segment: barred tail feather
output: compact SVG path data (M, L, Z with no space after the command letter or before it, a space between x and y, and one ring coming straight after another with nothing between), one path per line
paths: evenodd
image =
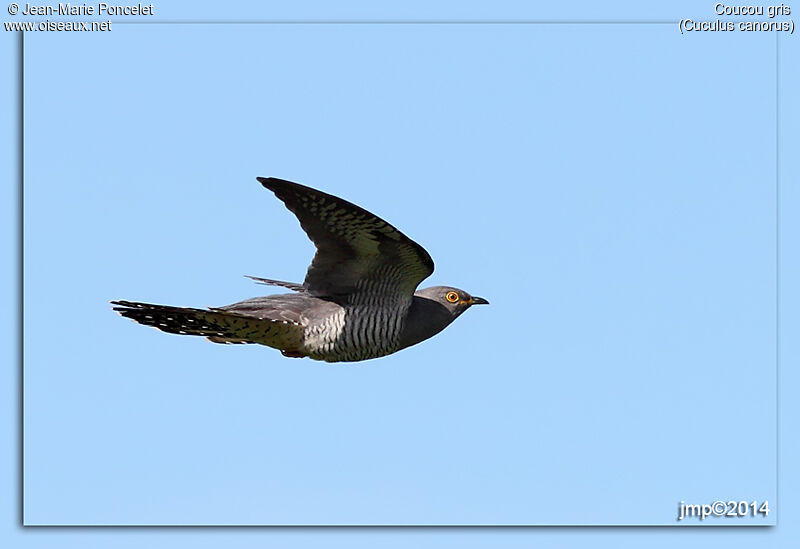
M193 335L222 340L231 343L244 343L244 341L231 330L237 322L244 318L229 318L235 315L226 315L200 309L176 307L144 303L124 301L112 301L114 311L141 324L154 327L164 332L185 335Z
M276 348L286 352L299 353L302 345L302 331L296 324L218 310L196 309L126 301L112 301L114 311L141 324L154 327L164 332L176 334L202 336L213 342L231 344L256 343Z

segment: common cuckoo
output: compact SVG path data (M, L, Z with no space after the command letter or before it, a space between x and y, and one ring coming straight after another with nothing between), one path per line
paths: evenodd
M232 344L255 343L279 349L286 357L304 357L331 362L364 360L387 355L425 340L440 332L471 306L489 303L458 288L437 286L416 290L419 283L433 272L434 264L426 250L379 217L345 200L299 184L276 178L257 178L262 185L273 192L298 219L302 227L316 247L316 252L302 284L252 277L259 283L283 287L293 292L249 299L223 307L204 309L176 307L127 301L111 301L120 315L168 333L203 336L212 342Z

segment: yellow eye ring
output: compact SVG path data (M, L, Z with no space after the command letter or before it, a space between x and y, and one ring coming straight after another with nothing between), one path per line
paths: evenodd
M455 303L459 301L459 295L455 292L453 291L449 291L445 296L446 300L451 303Z

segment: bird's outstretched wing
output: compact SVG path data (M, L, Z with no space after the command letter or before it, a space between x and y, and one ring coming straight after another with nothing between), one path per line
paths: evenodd
M297 217L302 227L317 248L316 254L309 268L303 285L310 294L347 302L363 302L376 300L409 301L419 283L433 272L434 264L429 254L418 244L407 237L394 227L373 214L349 202L314 189L281 179L258 177L258 181L277 196Z

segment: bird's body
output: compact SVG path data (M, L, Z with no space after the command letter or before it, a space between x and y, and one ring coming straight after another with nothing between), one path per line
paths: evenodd
M443 329L471 305L488 302L456 288L438 286L415 291L417 285L433 271L433 262L425 250L380 218L342 199L285 180L258 178L261 183L276 194L296 216L318 249L303 284L250 277L259 282L290 289L293 293L257 297L219 308L199 309L167 306L127 301L114 301L114 310L126 317L169 333L203 336L216 343L255 343L277 348L287 357L304 357L331 362L358 361L387 355L431 337Z

